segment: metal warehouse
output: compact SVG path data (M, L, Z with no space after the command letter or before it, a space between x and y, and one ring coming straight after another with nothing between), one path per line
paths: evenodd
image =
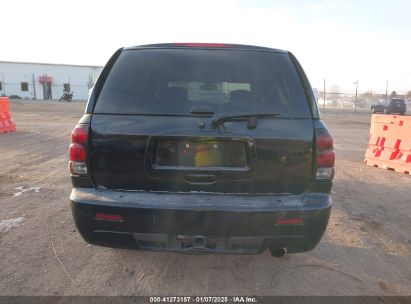
M26 62L18 62L0 61L0 96L8 96L14 98L33 99L56 100L60 98L64 91L73 92L73 99L82 100L87 99L89 89L93 87L96 80L102 69L102 66L71 65L65 64L34 63Z

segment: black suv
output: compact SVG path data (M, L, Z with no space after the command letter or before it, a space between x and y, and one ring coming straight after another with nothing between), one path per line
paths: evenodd
M307 78L295 57L289 52L269 48L241 45L192 43L175 43L124 48L117 51L105 66L88 101L85 114L73 131L70 149L70 168L73 187L70 199L73 216L79 231L87 242L103 246L199 253L260 253L267 249L275 256L312 250L325 232L331 209L330 192L334 170L333 140L319 116L317 105Z
M403 116L406 111L406 105L404 99L398 98L393 98L387 103L381 101L377 104L371 106L371 112L374 113L383 113L385 114L398 113Z

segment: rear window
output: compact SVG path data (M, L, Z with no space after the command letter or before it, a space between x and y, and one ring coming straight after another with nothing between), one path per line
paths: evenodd
M232 50L170 49L147 49L143 50L124 50L113 66L100 93L94 113L127 114L191 115L190 111L194 105L208 108L215 113L236 113L271 112L280 113L283 117L310 118L311 114L301 81L288 55L284 53Z
M405 103L404 99L393 99L392 98L391 103L394 104L404 105Z

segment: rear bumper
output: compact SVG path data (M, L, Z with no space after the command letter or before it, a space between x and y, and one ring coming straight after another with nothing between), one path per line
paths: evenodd
M389 113L405 113L406 111L406 107L388 107L387 109Z
M273 195L230 195L197 193L182 194L99 190L92 188L74 188L70 197L73 216L77 227L83 238L90 243L103 246L155 250L166 250L191 253L259 253L268 248L286 248L288 253L302 252L313 249L320 240L326 229L331 209L331 199L329 195L320 193L308 193L296 196L292 195L281 196ZM103 213L120 215L124 218L122 222L103 221L95 219L96 213ZM301 224L287 225L276 225L276 219L301 218L305 221Z

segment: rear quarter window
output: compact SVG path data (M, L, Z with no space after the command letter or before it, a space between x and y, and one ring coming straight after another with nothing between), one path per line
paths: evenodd
M147 114L170 115L190 115L190 110L194 105L208 106L214 113L249 112L273 112L280 113L282 117L305 118L311 118L311 111L302 84L295 68L287 53L269 52L265 51L180 49L132 49L123 51L113 66L103 86L93 113L116 114Z

